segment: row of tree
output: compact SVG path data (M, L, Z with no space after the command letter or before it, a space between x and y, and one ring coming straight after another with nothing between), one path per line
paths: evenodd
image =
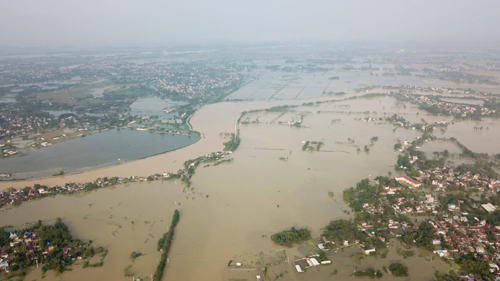
M179 211L175 209L171 225L168 232L164 234L162 238L158 242L158 247L162 252L160 260L153 278L154 281L161 281L166 264L168 253L173 239L175 228L178 223L180 218Z

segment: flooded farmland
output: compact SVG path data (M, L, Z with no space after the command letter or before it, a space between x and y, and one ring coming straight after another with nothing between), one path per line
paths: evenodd
M173 210L180 209L181 217L170 253L164 280L254 280L257 273L263 275L255 257L262 253L269 255L284 249L290 261L314 252L312 245L288 248L275 245L270 239L270 235L293 226L310 228L315 240L321 233L321 229L331 220L352 217L342 198L342 191L364 178L374 178L392 171L397 157L393 147L398 140L413 139L422 134L417 131L402 129L395 130L392 124L384 122L364 122L361 117L382 117L396 114L415 119L439 119L406 104L402 104L389 97L345 101L341 100L310 106L299 106L284 112L256 112L243 116L241 120L258 121L240 125L241 145L232 155L232 163L197 168L190 189L178 181L156 181L149 183L133 183L71 196L58 196L30 202L3 210L0 225L12 225L16 228L40 220L51 222L60 216L78 238L92 240L95 246L102 246L110 250L102 268L82 268L78 265L73 266L73 270L59 275L49 272L43 280L131 280L123 274L129 265L135 276L147 281L154 271L160 254L156 250L156 241L168 228ZM86 173L42 180L41 182L52 183L93 179L99 176L150 174L154 172L175 171L185 160L221 149L224 138L219 135L223 132L234 132L236 120L242 111L286 104L301 105L304 101L228 102L204 106L192 119L193 128L204 133L203 140L187 148L142 160ZM379 268L403 257L396 254L393 246L386 259L366 257L361 264L354 258L345 255L356 249L331 254L333 265L312 269L301 275L296 273L291 262L270 266L265 280L273 280L276 275L283 274L283 280L303 280L336 278L358 280L350 276L353 270L371 265ZM426 280L432 277L435 269L446 271L448 266L442 261L429 262L429 252L402 261L408 265L414 280ZM302 151L303 141L320 141L324 143L320 151ZM227 267L229 260L243 262L243 269L233 270ZM26 280L40 280L41 276L39 269L32 269ZM133 262L128 258L133 250L145 254ZM302 118L303 128L291 127L288 122ZM371 147L367 153L362 149L365 145ZM371 143L373 136L378 136L378 141ZM339 271L335 278L332 273L335 268ZM27 182L14 182L23 186Z

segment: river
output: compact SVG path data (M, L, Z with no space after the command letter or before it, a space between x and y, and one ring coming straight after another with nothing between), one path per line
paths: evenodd
M100 133L96 132L83 138L79 138L56 144L45 148L19 151L26 155L0 159L0 172L12 172L12 177L17 179L46 177L62 171L66 173L76 173L118 164L131 161L187 146L197 142L200 138L178 135L153 133L127 130L108 130Z

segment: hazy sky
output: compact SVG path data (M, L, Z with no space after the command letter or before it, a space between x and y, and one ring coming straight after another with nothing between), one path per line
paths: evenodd
M0 46L84 46L179 43L187 42L285 40L433 40L467 40L500 41L500 0L347 0L343 1L327 0L294 1L290 0L93 0L0 0Z

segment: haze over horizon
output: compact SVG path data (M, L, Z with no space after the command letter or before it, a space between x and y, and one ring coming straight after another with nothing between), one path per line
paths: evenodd
M188 42L294 40L349 41L379 40L438 41L472 41L491 42L500 40L500 1L491 0L478 2L472 1L433 1L427 0L415 2L389 0L377 1L307 1L237 1L221 0L205 1L199 0L167 2L156 0L142 2L129 0L83 1L68 1L54 0L40 1L29 0L25 1L0 1L0 46L43 47L80 46L114 46L136 44L159 44Z

